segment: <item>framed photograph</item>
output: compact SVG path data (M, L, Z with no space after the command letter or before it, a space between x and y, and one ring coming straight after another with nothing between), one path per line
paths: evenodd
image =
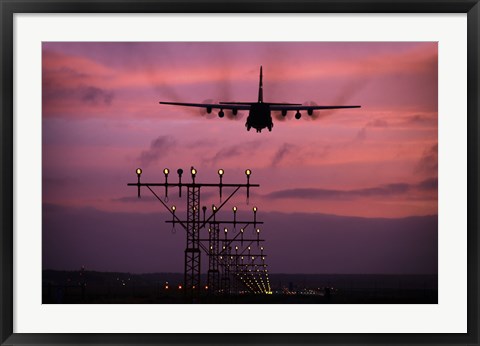
M313 2L134 2L2 1L2 168L1 345L44 344L410 344L478 345L478 228L479 6L478 1L410 2L317 1Z

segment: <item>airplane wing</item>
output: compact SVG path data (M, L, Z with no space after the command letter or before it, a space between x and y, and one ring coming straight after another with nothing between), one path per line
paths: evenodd
M297 106L293 105L279 105L271 104L269 108L273 111L283 111L281 110L290 111L288 110L295 111L308 110L312 111L314 110L337 109L354 108L358 108L362 107L357 105L351 106L307 106L301 105Z
M219 104L197 103L190 103L168 102L158 102L161 104L180 106L191 107L203 108L208 109L208 108L212 109L229 110L249 110L250 108L250 104Z

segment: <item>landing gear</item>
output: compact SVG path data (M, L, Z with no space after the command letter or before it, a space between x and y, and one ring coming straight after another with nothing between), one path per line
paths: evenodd
M272 124L268 126L267 127L269 132L273 131L272 130L273 124Z
M247 131L250 131L251 127L247 122L245 125L247 129Z

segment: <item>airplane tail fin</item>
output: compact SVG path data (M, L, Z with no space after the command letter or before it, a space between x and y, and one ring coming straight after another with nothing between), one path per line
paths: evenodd
M263 87L262 78L263 80L262 71L262 65L260 68L259 89L258 96L258 101L259 103L263 103Z

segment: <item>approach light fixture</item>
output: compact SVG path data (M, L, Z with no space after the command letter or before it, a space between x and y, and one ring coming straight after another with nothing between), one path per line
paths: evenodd
M168 178L169 170L168 168L164 168L163 172L165 176L165 201L168 202Z
M176 211L176 207L174 204L171 208L171 209L174 213Z
M247 196L247 204L249 203L250 187L250 179L251 171L250 169L246 169L245 172L247 179L246 198Z
M177 173L179 177L179 184L178 186L179 190L179 197L181 197L182 193L182 181L183 169L179 168L178 170L177 168Z
M137 178L137 197L140 198L141 196L140 180L142 172L142 170L141 168L137 168L136 170Z
M219 190L220 202L222 199L222 185L223 185L222 183L224 171L223 169L219 169L218 172L219 177L220 181Z
M197 171L192 165L191 170L191 174L193 183L195 184L195 179L197 172Z
M234 206L232 208L234 216L233 225L234 223L234 228L236 228L236 216L237 208L238 207Z

